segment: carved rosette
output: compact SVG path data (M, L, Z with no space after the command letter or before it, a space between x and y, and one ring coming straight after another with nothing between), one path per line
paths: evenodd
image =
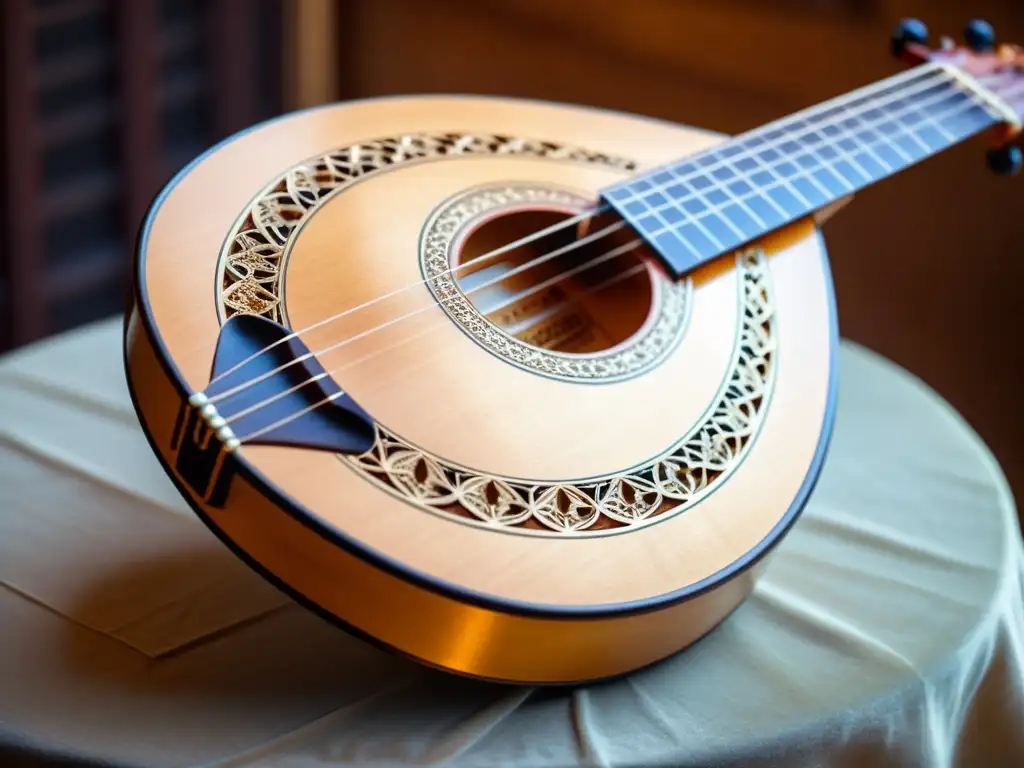
M762 253L755 249L736 255L741 320L728 375L706 416L680 441L633 469L603 477L550 483L483 473L451 463L414 445L378 423L374 448L360 456L339 456L340 460L366 479L411 504L461 523L526 535L571 536L612 534L649 525L688 509L724 480L741 462L762 423L774 380L774 358L777 341L769 272ZM637 167L630 161L553 143L500 136L449 133L433 135L406 135L341 148L298 165L261 192L238 221L222 253L218 279L222 320L238 312L262 315L284 323L280 293L282 262L289 240L301 225L325 200L361 178L402 164L477 154L505 154L602 165L632 171ZM459 227L457 215L436 230L451 238ZM605 370L573 368L566 375L603 374ZM670 336L658 343L670 344L679 326L667 325ZM429 242L423 256L430 270L432 255ZM678 291L683 317L688 294ZM509 356L522 362L525 352L512 350Z
M517 366L552 378L594 382L619 380L638 375L659 365L682 338L686 327L692 283L687 279L674 284L657 283L652 319L625 344L609 350L581 355L564 353L538 347L516 338L485 318L457 285L452 272L453 258L461 233L485 216L496 210L538 204L583 210L588 201L567 191L534 185L512 184L467 190L442 205L427 222L421 239L420 262L429 289L444 311L471 337L493 354Z

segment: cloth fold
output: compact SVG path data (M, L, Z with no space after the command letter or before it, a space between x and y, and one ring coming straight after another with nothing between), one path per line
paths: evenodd
M86 627L106 634L154 658L287 604L281 593L257 579L212 537L192 513L154 459L131 406L116 338L91 328L54 342L39 344L10 357L0 369L0 517L0 584Z

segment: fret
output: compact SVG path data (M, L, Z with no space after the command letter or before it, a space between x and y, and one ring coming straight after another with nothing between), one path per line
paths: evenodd
M677 272L685 271L883 179L995 123L992 112L941 67L925 68L913 77L785 119L606 190L601 196L625 218Z
M736 189L730 189L736 199L745 203L745 196L750 195L749 188L765 190L776 181L785 180L780 176L781 166L777 168L760 162L758 169L740 170L743 177ZM779 198L781 192L774 194L769 193L766 203L773 208L776 212L785 216L789 215L790 199L786 197ZM765 202L759 203L755 202L746 206L755 216L766 224L770 220L775 218L775 212L764 214L757 209L764 209Z
M704 194L691 198L682 205L689 213L702 214L706 211L718 208L731 201L737 203L745 208L750 215L757 217L746 200L753 192L755 187L741 179L733 181L731 175L727 178L721 179L722 183ZM732 189L739 184L745 185L745 191L738 193ZM736 245L743 243L745 234L741 229ZM681 175L685 175L687 169L684 165L679 171ZM698 206L700 210L695 210Z
M759 155L750 155L733 164L741 171L749 172L766 167L764 161L775 161L782 155L776 149L762 151ZM766 143L764 137L756 136L745 142L729 145L723 152L719 153L722 157L730 157ZM819 133L812 131L796 138L797 142L809 145L814 149L814 145L819 143L824 139ZM818 165L810 153L795 158L806 169L811 169ZM869 130L856 137L864 144L868 145L875 140ZM879 157L879 161L888 168L895 170L900 166L900 162ZM780 150L791 153L799 148L797 143L788 142L781 145ZM826 129L825 134L835 136L846 132L837 126L830 126L831 130ZM702 165L714 162L718 159L713 151L709 156L702 158ZM885 146L880 149L874 148L869 149L874 155L891 154ZM843 141L841 146L849 152L856 152L857 146ZM786 163L784 162L776 167L782 170L784 176L789 176ZM831 160L836 157L833 149L829 147L826 151L827 158ZM871 164L853 155L862 167L866 167ZM618 196L621 198L629 195L628 190L622 190ZM678 169L685 173L690 172L690 167L682 166ZM847 121L847 126L857 124ZM770 138L777 134L768 134ZM912 159L904 155L908 161ZM945 87L951 85L946 82ZM869 172L869 176L876 175ZM813 193L809 197L816 197Z
M765 227L782 216L787 217L802 209L794 194L803 198L803 211L810 202L792 183L792 179L788 179L796 170L795 165L784 163L775 167L763 165L752 161L729 163L725 172L719 174L720 180L726 183L702 196L713 208L721 210L728 203L735 203L744 208L746 216L741 217L735 213L735 208L728 209L732 216L725 216L725 225L741 238L749 237L751 231L758 231L749 227L749 222L754 221L756 226ZM722 228L722 221L716 217L709 217L706 227ZM783 188L768 189L774 182L790 183L793 193ZM768 198L755 197L751 194L758 187L767 189ZM727 155L733 158L739 151L735 150ZM812 199L825 200L820 196L812 195ZM688 210L695 212L692 207L688 205Z
M813 200L827 201L827 195L822 196L819 192L824 193L825 191L820 185L813 181L809 182L814 191L809 193L795 183L798 178L802 178L804 174L796 163L796 156L791 159L787 158L773 166L767 166L765 170L751 178L761 186L768 186L760 183L767 174L788 184L792 192L797 195L804 205L803 211L811 210L814 204ZM785 206L781 200L776 200L777 204ZM797 146L793 151L798 151L802 148Z
M713 211L701 219L705 228L713 234L718 241L723 243L723 251L741 245L746 239L742 232L730 224L720 213Z
M852 159L871 181L876 181L902 167L902 163L891 156L887 157L874 151L874 143L889 142L885 137L891 136L899 129L894 122L886 120L887 114L874 108L869 110L863 115L869 119L868 127L864 127L863 122L859 117L850 113L848 109L843 109L843 114L848 116L840 124L843 137L837 142L839 147L849 153ZM849 147L843 142L849 142Z
M663 226L677 233L684 241L693 247L694 256L698 258L706 258L708 254L725 251L730 247L739 243L718 240L710 231L705 228L699 218L693 219L693 223L688 223L683 216L670 227L670 223L659 212L662 206L666 205L669 201L660 193L654 193L645 196L644 201L646 205L653 206L653 219L649 216L643 219L645 228L649 228L656 224L659 230Z

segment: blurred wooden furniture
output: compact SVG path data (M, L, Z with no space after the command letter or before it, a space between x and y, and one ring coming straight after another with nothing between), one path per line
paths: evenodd
M1002 39L1024 39L1024 5L1010 0L981 0L952 4L912 0L724 0L702 2L589 0L586 4L537 0L349 0L335 8L338 72L336 97L348 99L410 92L485 93L577 102L636 112L733 134L896 71L887 49L891 28L904 16L923 18L935 35L959 36L971 16L989 19ZM1024 410L1020 407L1014 356L1005 342L1024 320L1018 285L1024 270L1024 179L998 180L988 175L981 146L962 147L866 192L825 227L835 273L842 333L894 359L938 389L979 431L1007 469L1018 497L1024 496Z
M283 10L283 97L285 110L301 109L333 100L338 91L337 84L339 73L337 67L341 47L336 28L338 13L344 6L336 0L286 0Z
M0 254L0 349L18 345L96 317L124 311L130 251L143 213L162 184L206 147L224 136L279 111L280 2L271 0L6 0L0 6L0 49L2 57L4 247Z

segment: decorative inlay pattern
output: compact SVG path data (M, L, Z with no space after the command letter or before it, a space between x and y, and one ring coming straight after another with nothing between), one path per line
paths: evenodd
M612 475L553 483L490 474L451 463L412 444L380 424L373 449L360 456L339 456L352 470L403 500L450 519L512 533L539 535L590 535L611 534L648 525L681 512L705 496L737 467L763 421L773 385L776 332L768 268L761 251L752 250L736 255L741 316L731 366L711 408L683 439L638 466ZM436 135L407 135L341 148L294 167L261 192L238 221L221 255L220 312L223 319L239 312L259 314L284 323L280 292L281 262L292 234L325 199L368 175L404 163L478 154L510 154L598 164L634 171L632 162L557 144L516 138L452 133ZM553 366L555 374L587 375L586 369ZM628 370L631 363L625 359L616 370ZM428 251L427 269L437 268ZM435 273L435 289L445 284Z
M683 440L635 468L604 477L552 483L503 477L456 465L413 445L379 424L374 449L358 457L343 457L343 461L397 495L427 509L469 522L521 533L548 534L612 533L653 523L694 504L737 467L762 422L774 380L775 326L767 266L761 251L753 250L737 255L741 302L740 329L729 373L710 410Z
M483 216L497 209L533 203L562 206L571 209L582 209L587 202L567 191L530 185L503 185L468 190L448 201L436 211L426 224L420 248L421 267L431 293L446 312L469 335L488 350L512 364L550 377L586 381L611 381L637 375L659 364L682 337L686 325L688 304L692 283L688 280L675 283L656 284L653 319L625 344L605 351L583 355L568 354L538 347L516 338L485 318L455 283L459 273L452 275L453 253L462 231Z

